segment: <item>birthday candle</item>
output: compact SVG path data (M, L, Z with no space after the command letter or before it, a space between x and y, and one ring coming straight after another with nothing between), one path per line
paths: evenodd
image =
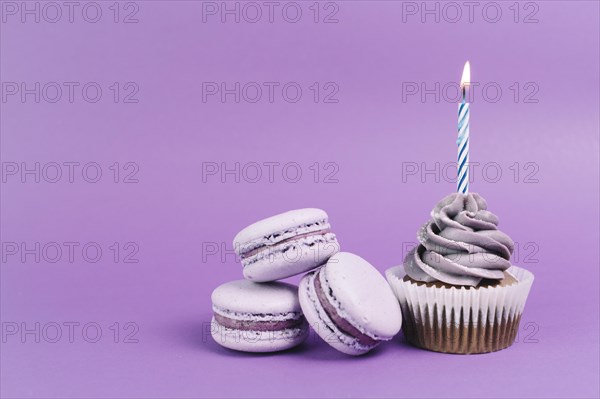
M466 90L470 83L470 65L468 60L464 67L460 85L462 96L462 100L458 107L458 136L457 143L458 147L457 170L457 191L464 194L468 193L469 185L469 123L470 105L466 100Z

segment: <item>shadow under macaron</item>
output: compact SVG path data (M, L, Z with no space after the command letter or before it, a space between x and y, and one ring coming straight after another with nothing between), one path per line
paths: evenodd
M331 346L322 338L317 334L315 330L311 327L309 331L309 337L301 344L308 349L303 354L305 357L317 360L328 361L351 360L359 361L361 359L368 359L380 356L385 352L385 342L365 354L357 356L348 355L337 350Z
M352 356L339 352L322 339L311 327L308 336L304 342L295 347L281 351L269 352L247 352L230 349L219 345L212 337L210 333L210 321L213 314L205 313L200 319L196 318L169 325L167 329L170 340L189 349L216 354L223 356L235 358L260 358L282 356L298 356L304 358L322 361L360 361L360 359L370 359L385 355L387 351L394 351L400 348L403 352L424 351L410 344L401 332L391 340L384 342L369 352L359 356Z

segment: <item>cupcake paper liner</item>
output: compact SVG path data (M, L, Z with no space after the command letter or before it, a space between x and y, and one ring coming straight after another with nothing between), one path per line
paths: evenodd
M397 266L386 270L386 277L400 302L403 318L403 332L409 342L421 348L445 353L468 354L492 352L506 348L514 342L527 297L534 279L533 274L525 269L513 266L506 271L516 278L517 282L507 286L467 287L438 287L402 280L406 275L403 266Z

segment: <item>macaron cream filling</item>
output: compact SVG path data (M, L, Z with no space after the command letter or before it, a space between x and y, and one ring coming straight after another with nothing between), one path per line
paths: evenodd
M327 233L331 227L326 218L315 222L301 224L297 226L273 233L245 242L239 243L235 249L242 258L253 255L245 255L256 249L267 247L279 244L291 238L296 238L301 235L309 233L313 233L316 235L322 235Z
M217 322L224 327L238 330L253 331L277 331L287 329L299 328L306 322L301 312L293 312L278 314L244 314L237 312L232 312L213 306L214 317Z
M343 333L357 340L360 345L366 347L372 347L377 345L380 340L374 338L362 332L350 322L339 315L335 307L330 302L326 293L328 291L329 296L335 300L334 294L330 287L324 288L321 279L321 269L315 275L314 280L314 287L318 301L329 318L338 329ZM326 279L324 278L326 284Z
M244 252L240 255L242 259L246 259L251 257L263 251L267 250L276 245L280 245L286 243L302 239L307 237L318 236L323 236L327 234L331 234L330 229L326 228L328 229L314 231L306 233L300 234L295 235L273 243L268 242L261 246L253 249L249 251Z
M343 332L333 321L321 304L316 292L315 282L317 273L313 272L305 276L306 282L304 286L306 296L319 319L311 322L311 326L315 329L320 336L328 342L329 336L323 332L326 330L329 331L337 337L343 344L362 352L368 351L373 347L360 344L357 339L348 334Z
M275 320L271 321L260 321L238 320L226 318L218 314L214 314L214 317L217 322L224 327L238 330L253 331L276 331L301 327L304 322L303 318L278 321Z

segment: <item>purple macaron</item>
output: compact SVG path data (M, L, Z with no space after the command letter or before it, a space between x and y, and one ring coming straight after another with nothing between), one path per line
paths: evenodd
M327 213L323 210L312 208L307 208L286 212L257 222L245 228L237 234L234 240L234 248L243 265L243 274L246 279L256 282L266 282L282 279L308 271L322 264L330 257L339 251L339 245L329 223Z
M264 283L260 284L251 282L247 280L238 280L223 284L215 289L212 294L213 317L211 323L211 334L213 338L219 345L236 350L250 352L270 352L288 349L302 343L308 335L308 325L303 315L298 298L298 290L296 286L281 282Z
M384 341L392 339L400 330L402 319L399 303L387 282L377 269L359 256L345 252L340 252L330 258L324 266L308 274L302 278L299 289L300 304L307 320L320 337L337 350L350 355L360 355L366 353Z

